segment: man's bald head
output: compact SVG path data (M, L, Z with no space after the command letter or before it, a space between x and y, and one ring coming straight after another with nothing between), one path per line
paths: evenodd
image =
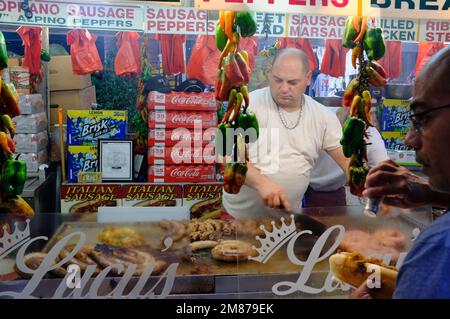
M288 48L279 51L274 59L272 67L269 73L269 84L272 97L278 106L283 108L288 111L295 111L301 107L304 99L303 96L308 85L310 85L312 72L309 69L308 60L305 53L299 49Z
M450 121L450 47L446 47L432 57L419 74L414 84L414 95L411 107L414 113L414 123L415 129L410 130L405 140L406 145L415 149L417 162L421 163L423 166L422 170L429 178L430 187L435 190L450 193L450 127L448 124Z
M279 50L275 56L272 63L272 67L276 67L276 63L282 60L287 59L298 59L300 62L304 71L304 72L308 72L309 68L309 64L308 59L304 51L294 48L284 48L286 49Z

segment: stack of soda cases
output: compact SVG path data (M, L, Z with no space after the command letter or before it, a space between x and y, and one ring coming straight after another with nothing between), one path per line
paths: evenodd
M149 166L148 177L148 183L183 183L216 182L216 172L214 142L216 128L218 124L216 102L213 93L209 92L195 93L175 92L168 93L150 92L148 106L149 111L148 162Z

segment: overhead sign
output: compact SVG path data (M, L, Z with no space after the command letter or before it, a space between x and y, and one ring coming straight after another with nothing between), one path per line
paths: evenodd
M450 41L450 21L434 20L421 20L420 32L419 41L424 42L435 42L444 43L442 42L449 43Z
M281 13L268 13L260 12L255 14L255 19L257 23L257 30L255 35L258 36L281 37L285 37L288 36L286 27L287 25L288 15Z
M346 18L346 17L327 16L309 15L291 15L289 21L289 30L288 37L312 38L335 39L342 39Z
M383 31L385 40L390 41L413 42L417 42L419 38L419 21L416 19L402 19L386 18L377 19L377 26L381 27Z
M337 15L347 16L350 15L357 15L358 1L354 0L195 0L195 6L200 9L215 10L225 10L246 11L259 12L282 13L291 13L296 12L304 14Z
M32 14L32 18L27 18L20 5L21 1L12 1L0 0L0 23L4 23L16 25L32 25L67 28L76 28L97 29L129 31L142 31L143 27L143 17L142 6L129 4L116 5L112 4L104 4L100 5L96 4L79 2L74 3L45 1L30 1L29 4Z
M206 34L204 33L214 34L216 21L207 19L207 12L203 10L196 10L195 8L179 7L147 6L145 9L145 33L170 34Z
M414 19L419 17L421 19L444 19L442 20L450 19L450 0L365 0L363 3L363 15L368 16L374 16L386 18L409 18Z

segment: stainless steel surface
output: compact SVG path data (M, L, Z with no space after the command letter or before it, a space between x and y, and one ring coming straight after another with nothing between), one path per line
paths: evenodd
M342 107L342 98L340 97L314 97L313 99L322 104L326 106Z
M278 283L284 281L295 283L303 270L302 266L292 264L287 257L286 245L281 248L266 265L252 261L235 264L223 263L211 260L209 254L200 254L195 265L180 259L177 250L184 244L176 243L169 252L167 263L179 262L176 278L169 298L211 298L224 299L247 298L281 298L272 292L273 286ZM393 210L392 215L369 218L363 215L363 206L315 208L298 210L294 212L296 222L300 223L302 229L311 229L316 236L321 234L327 228L338 224L344 226L346 230L353 230L358 229L370 232L383 228L395 229L401 231L408 239L408 251L412 244L412 235L415 228L422 230L432 221L430 212L428 208L413 211ZM75 222L70 220L72 216L50 215L39 218L43 222L51 222L51 218L58 218L59 228L50 236L51 240L42 251L47 251L61 236L80 230L87 234L88 244L95 244L99 229L108 225L84 221ZM152 251L156 253L163 231L155 227L155 223L135 223L121 226L129 226L137 229L147 240ZM323 288L329 274L328 261L324 260L314 266L313 270L306 284L311 287ZM286 296L288 298L347 298L348 292L337 290L330 292L323 291L316 294L312 294L296 291ZM44 279L36 290L36 295L42 297L51 297L57 287L61 283L61 279ZM120 279L110 277L103 281L99 289L99 295L106 295L113 291ZM0 282L0 290L22 290L27 281L18 280L11 282ZM160 277L151 277L146 284L142 291L147 291L155 286ZM134 287L139 278L133 278L124 291L124 295ZM274 211L273 216L278 219L283 213ZM304 261L308 257L296 253L297 257ZM93 280L91 279L83 290L87 291ZM163 287L156 287L155 294L159 293ZM88 219L95 220L95 214L90 214ZM310 248L314 241L305 246Z
M48 170L47 178L43 181L36 177L30 178L25 182L24 190L21 196L32 206L36 213L42 213L55 212L56 208L56 203L59 202L59 198L55 198L54 196L49 196L49 194L55 194L56 190L56 171Z
M387 99L408 99L412 97L412 92L413 88L412 84L400 83L389 83L388 85L384 86L384 97Z

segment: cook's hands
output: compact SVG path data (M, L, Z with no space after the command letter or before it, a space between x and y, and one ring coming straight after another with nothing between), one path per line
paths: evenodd
M361 286L356 289L354 289L350 292L349 297L351 299L372 299L371 295L370 294L370 290L367 286L366 282L364 282Z
M391 160L387 160L380 163L369 171L365 184L365 189L362 196L369 198L379 198L384 196L383 202L385 204L402 208L413 208L425 205L430 203L432 195L428 182L424 179L414 174L407 169L400 166Z
M257 188L257 190L263 201L265 205L273 209L279 209L281 208L288 212L292 211L291 210L291 206L287 197L283 189L277 184L266 178L264 182L260 183Z

